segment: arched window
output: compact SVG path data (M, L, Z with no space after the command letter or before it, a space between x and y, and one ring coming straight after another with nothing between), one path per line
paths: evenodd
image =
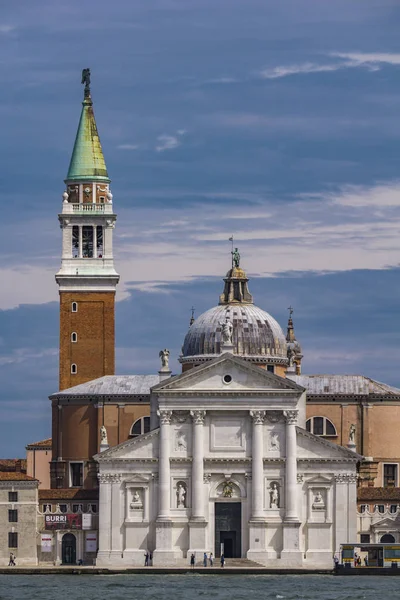
M383 543L395 543L395 539L393 535L391 534L384 534L381 538L380 542Z
M78 337L76 332L72 332L71 335L71 342L76 343Z
M72 302L72 312L77 312L78 310L78 303L76 302Z
M71 364L71 374L77 374L77 365L75 364Z
M334 425L330 420L325 417L316 416L309 418L306 422L306 429L311 433L318 436L333 437L337 436L336 429Z
M150 430L150 417L146 416L147 417L142 417L136 420L133 424L130 431L130 437L136 437L143 434L148 433Z

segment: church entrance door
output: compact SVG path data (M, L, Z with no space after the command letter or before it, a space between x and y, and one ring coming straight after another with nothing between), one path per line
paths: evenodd
M68 533L63 536L62 541L62 564L76 564L76 537L72 534Z
M215 556L220 558L222 548L224 553L225 558L241 558L241 502L215 502Z

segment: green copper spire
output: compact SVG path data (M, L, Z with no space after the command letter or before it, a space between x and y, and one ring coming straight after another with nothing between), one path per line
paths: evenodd
M73 151L66 180L69 181L94 181L109 182L109 179L96 124L90 90L90 69L84 69L82 73L82 84L85 84L83 106Z

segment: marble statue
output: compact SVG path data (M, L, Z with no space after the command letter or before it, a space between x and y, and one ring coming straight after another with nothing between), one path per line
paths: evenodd
M143 503L141 499L141 497L138 490L135 490L133 493L132 503L130 504L130 508L137 509L139 509L143 507Z
M228 345L232 344L233 325L229 319L229 317L226 317L226 319L225 323L219 323L221 327L222 336L222 340L223 344L227 344Z
M107 199L108 202L111 203L113 198L113 195L110 190L108 190L106 195Z
M63 199L63 203L68 203L68 201L69 195L67 191L64 191L63 196L62 194Z
M186 437L185 433L181 431L177 431L176 433L176 437L175 450L178 451L185 451L187 448L187 444Z
M351 424L349 432L349 443L351 444L355 444L355 437L356 429L355 424Z
M295 353L293 349L294 348L289 347L287 351L288 362L288 366L291 367L293 367L294 363L294 359Z
M273 482L270 486L270 490L269 495L270 493L270 508L276 509L279 508L279 491L277 483Z
M269 449L272 451L279 451L280 449L280 445L279 438L277 433L271 433L269 445Z
M159 352L159 356L161 359L162 370L169 370L169 357L170 353L168 349L164 349Z
M324 500L320 491L317 491L314 497L313 503L312 507L316 509L321 509L325 508L325 504Z
M181 483L179 483L177 489L177 507L180 508L185 508L186 506L186 491L185 486Z
M100 428L100 444L103 445L108 445L108 440L106 428L103 424Z

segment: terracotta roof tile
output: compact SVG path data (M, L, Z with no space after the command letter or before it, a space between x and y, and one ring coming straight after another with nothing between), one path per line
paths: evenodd
M13 471L0 471L0 481L38 481L38 480L34 478L29 476L25 473Z
M98 500L99 490L89 490L69 488L70 489L48 489L50 490L42 489L39 490L39 501L52 500L63 500L67 501L72 500Z
M47 448L51 448L52 446L52 438L48 438L34 443L28 444L26 447L26 449L37 448L42 448L40 447Z
M26 459L0 459L0 472L15 471L16 471L17 468L19 464L20 465L20 469L22 472L26 472L27 464L27 463Z

